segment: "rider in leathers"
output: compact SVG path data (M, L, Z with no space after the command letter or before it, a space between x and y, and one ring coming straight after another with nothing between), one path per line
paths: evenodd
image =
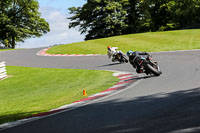
M136 72L139 73L141 73L143 71L140 64L139 65L140 61L139 63L141 57L144 56L151 56L146 52L142 52L136 51L134 52L130 50L127 52L127 56L129 57L129 61L131 65L135 68L136 68Z
M109 46L107 47L108 49L108 53L107 54L109 58L113 57L112 58L113 63L115 61L117 61L116 56L119 52L118 50L117 52L118 47L113 47Z

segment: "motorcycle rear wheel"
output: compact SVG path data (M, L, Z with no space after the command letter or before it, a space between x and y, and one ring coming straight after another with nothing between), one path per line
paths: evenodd
M149 64L146 65L146 66L149 70L150 72L151 70L151 74L152 72L155 76L159 76L163 73L159 70L158 69L160 68L157 69L152 66Z

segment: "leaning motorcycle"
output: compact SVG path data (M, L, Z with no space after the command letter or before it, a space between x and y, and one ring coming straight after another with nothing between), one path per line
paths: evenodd
M155 76L159 76L163 73L162 72L160 69L160 67L159 67L157 62L156 61L152 59L152 57L148 55L145 59L145 56L138 57L140 58L137 60L142 69L141 68L142 72L141 70L142 73L146 73L146 75L147 75L151 74L150 75L154 74Z
M117 54L113 56L116 58L114 59L121 63L128 63L128 59L127 59L125 54L121 51L119 50Z

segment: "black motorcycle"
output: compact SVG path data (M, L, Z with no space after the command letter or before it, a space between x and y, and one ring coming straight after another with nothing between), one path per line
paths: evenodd
M137 59L134 60L138 62L136 63L140 66L141 70L140 68L140 73L146 73L146 75L153 74L156 76L160 76L162 73L163 72L159 69L161 68L159 67L157 62L153 60L151 56L149 55L147 56L138 56Z

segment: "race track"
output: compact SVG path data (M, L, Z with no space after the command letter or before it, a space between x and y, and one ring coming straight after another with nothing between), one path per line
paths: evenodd
M68 111L67 111L41 119L1 131L3 133L130 133L134 132L138 133L142 132L147 133L151 133L160 132L158 133L172 132L176 133L181 132L200 132L200 54L200 50L195 51L175 52L170 52L152 53L154 59L158 61L163 73L160 77L148 77L141 75L140 83L131 87L125 91L99 101ZM115 70L134 72L135 71L130 64L123 64L113 63L105 56L77 57L53 57L37 56L36 54L40 49L27 49L23 50L8 51L0 52L0 61L5 61L6 65L10 65L32 67L57 68L88 69Z

